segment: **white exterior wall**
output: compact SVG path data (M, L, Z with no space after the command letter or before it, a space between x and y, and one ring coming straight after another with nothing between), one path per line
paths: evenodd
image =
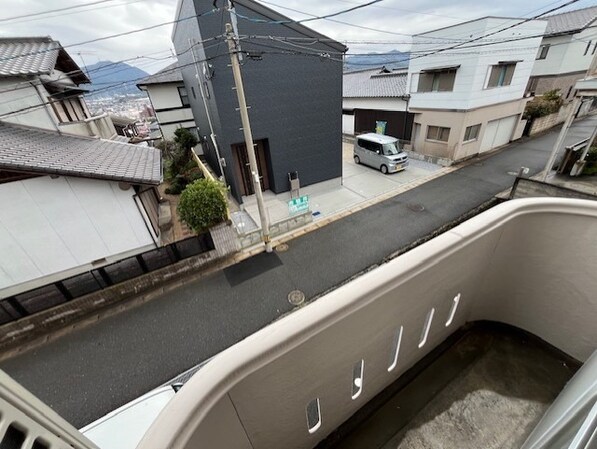
M165 139L170 140L174 139L174 131L180 127L189 128L196 126L191 108L189 107L183 107L177 87L184 87L184 82L178 83L170 83L147 85L145 87L155 111L158 122ZM160 112L160 109L171 109L169 110ZM187 95L191 96L192 92L189 90Z
M145 87L151 99L152 104L155 109L162 109L167 108L182 107L182 102L179 95L177 87L184 87L184 82L178 83L152 84ZM189 96L193 93L188 92Z
M42 85L39 88L42 93L42 100L35 87L31 85L23 78L16 77L14 78L6 78L0 79L0 116L4 114L32 106L36 106L48 101L47 93ZM0 120L12 123L52 130L56 130L57 119L50 107L45 106L24 112L20 114L3 117ZM19 88L14 90L15 86Z
M156 246L134 199L134 189L121 190L116 182L67 177L52 178L45 176L0 185L0 287L0 296L30 289L47 283L46 279L58 273L71 275L91 269L91 262L99 259L118 260L120 256L143 252Z
M380 110L391 111L407 111L407 105L406 101L396 98L384 98L380 97L378 98L343 98L343 109L347 110L360 109Z
M537 37L516 41L495 44L468 49L460 48L428 56L412 59L410 63L407 83L411 94L410 107L416 109L447 109L466 110L511 101L522 98L529 78L541 39ZM429 42L431 36L456 39L469 39L485 35L521 21L516 19L487 18L481 20L462 24L414 37L414 42ZM453 92L433 92L417 93L418 77L422 70L438 67L460 65L456 74ZM518 61L511 84L507 86L487 89L485 87L490 67L501 61ZM504 32L493 35L488 39L513 39L526 36L543 34L547 22L538 20L529 22ZM438 48L443 48L448 44L417 44L415 49L430 52Z
M182 127L187 128L195 127L195 121L191 121L189 122L185 122L167 125L161 125L160 127L165 139L172 141L175 136L174 134L177 129Z
M593 50L597 41L597 27L590 27L580 33L574 35L560 36L544 38L540 45L551 44L546 58L542 60L536 60L532 72L532 76L537 76L554 75L585 71L589 68L593 55ZM586 55L584 54L588 41L592 42L589 50Z
M354 135L354 130L355 122L354 115L343 114L342 117L342 130L343 134Z

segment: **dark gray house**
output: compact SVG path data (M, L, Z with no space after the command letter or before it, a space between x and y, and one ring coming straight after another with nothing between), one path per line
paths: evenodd
M263 189L279 193L290 190L289 173L297 172L302 186L333 179L341 180L342 164L342 59L347 47L251 0L234 0L235 14L223 8L228 1L218 0L215 4L219 9L214 12L214 0L179 0L176 19L193 18L176 22L172 36L195 121L204 140L203 145L207 161L214 170L219 172L217 157L210 136L211 132L201 92L205 92L207 107L221 155L225 162L224 173L235 198L242 202L242 196L254 194L247 158L227 44L222 36L225 32L225 25L236 19L242 54L242 73L251 124Z

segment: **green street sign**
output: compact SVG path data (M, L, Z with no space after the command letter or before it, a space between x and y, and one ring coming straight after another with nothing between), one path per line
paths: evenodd
M309 199L308 195L297 198L291 199L288 203L289 212L291 216L292 215L303 212L309 210Z

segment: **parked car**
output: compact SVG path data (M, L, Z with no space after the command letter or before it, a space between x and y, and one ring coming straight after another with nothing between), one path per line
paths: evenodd
M400 147L398 139L390 136L372 133L358 135L355 139L353 154L355 163L367 165L380 170L383 174L394 173L403 170L409 165L408 156Z
M160 387L121 407L81 429L81 432L101 449L135 449L145 433L162 410L180 387L178 384Z

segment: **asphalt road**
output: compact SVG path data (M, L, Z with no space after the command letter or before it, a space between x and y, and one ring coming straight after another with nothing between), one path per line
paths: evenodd
M557 133L552 132L538 138L511 145L504 151L366 209L291 241L287 252L259 255L141 305L64 336L43 346L2 362L0 367L76 426L81 427L226 348L291 310L286 294L300 288L310 299L382 260L391 253L429 234L446 223L477 207L513 183L515 174L521 166L529 167L532 175L543 168ZM567 145L589 136L597 123L597 116L576 123L567 140ZM413 211L412 205L423 205L424 211Z

